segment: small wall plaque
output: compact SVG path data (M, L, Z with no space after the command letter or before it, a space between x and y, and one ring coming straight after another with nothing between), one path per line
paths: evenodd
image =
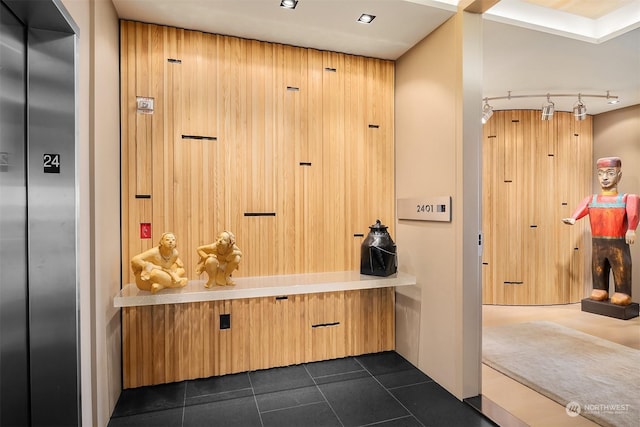
M153 114L154 110L154 98L146 97L142 97L138 96L136 99L137 111L138 113L145 114Z
M451 196L440 196L438 197L411 198L397 199L397 205L398 219L451 222Z
M140 238L143 239L151 239L151 223L141 223L140 226Z

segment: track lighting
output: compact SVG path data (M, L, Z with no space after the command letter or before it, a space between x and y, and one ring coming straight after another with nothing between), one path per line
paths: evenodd
M485 124L490 119L493 114L493 107L491 107L488 103L488 101L485 97L485 103L482 110L482 123Z
M618 104L620 101L618 97L616 96L611 96L609 92L610 91L607 91L606 98L608 102L608 104Z
M553 117L555 108L555 104L550 100L550 96L551 95L547 94L547 101L542 107L542 112L541 119L546 121L547 120L551 120Z
M574 105L573 110L574 115L576 119L576 120L581 121L586 119L586 110L587 112L586 106L582 103L581 96L582 95L578 94L578 100L576 104Z
M609 104L618 104L620 101L618 96L612 95L607 91L605 95L595 94L561 94L563 93L555 94L551 93L541 94L512 95L510 90L507 96L491 97L487 97L483 98L482 119L482 123L486 123L493 114L493 109L488 102L492 100L501 100L505 99L510 100L514 98L522 98L547 97L547 102L542 105L542 109L541 120L551 120L555 110L555 104L549 99L552 97L577 97L578 100L572 109L576 120L585 120L587 108L581 99L586 97L595 98L605 98Z

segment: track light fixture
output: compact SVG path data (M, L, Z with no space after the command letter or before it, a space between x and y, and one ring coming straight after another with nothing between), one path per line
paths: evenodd
M620 101L618 97L616 96L611 96L609 92L610 91L607 91L606 96L606 98L608 102L608 104L618 104Z
M574 105L573 110L574 115L576 120L580 121L585 120L586 116L586 110L587 112L586 106L582 103L581 96L582 95L578 94L578 100L576 104Z
M493 109L488 102L492 100L496 100L520 98L546 97L547 102L543 104L541 119L546 120L552 119L555 109L555 105L550 98L565 97L577 97L578 100L572 109L576 120L584 120L586 117L586 107L581 98L591 97L589 98L605 98L609 104L616 104L620 102L619 97L615 95L611 95L609 90L604 95L596 94L565 94L561 93L557 94L550 93L542 94L512 95L509 90L507 96L491 97L487 97L483 98L482 123L486 123L493 114Z
M490 119L493 114L493 107L491 107L488 103L488 99L486 98L485 97L484 102L485 102L482 111L482 123L485 124Z
M542 112L541 119L545 121L547 120L551 120L553 117L555 109L555 104L550 100L550 96L551 95L547 94L547 102L543 104L542 108Z

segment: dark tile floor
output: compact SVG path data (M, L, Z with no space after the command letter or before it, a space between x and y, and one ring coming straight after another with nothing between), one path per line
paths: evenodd
M460 401L394 351L243 373L126 390L122 391L108 427L131 426L198 426L282 427L341 426L374 426L394 427L427 426L466 427L495 425L469 405Z

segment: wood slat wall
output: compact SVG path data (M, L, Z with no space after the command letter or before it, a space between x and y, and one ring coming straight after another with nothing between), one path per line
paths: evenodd
M586 296L591 286L590 275L590 240L588 236L588 220L581 220L571 227L562 223L561 219L570 215L582 198L590 194L594 168L592 158L592 120L590 116L584 121L576 121L572 113L556 112L551 121L540 121L540 112L531 110L497 111L484 126L483 165L483 228L484 240L483 263L483 304L555 304L577 302Z
M394 62L127 21L121 21L122 184L122 283L134 282L129 263L133 256L156 245L162 232L171 231L177 235L178 248L190 280L205 278L195 276L197 246L212 243L222 230L232 230L244 255L235 276L257 276L359 269L361 241L378 218L388 226L392 237L395 223L394 166ZM288 300L254 299L130 308L123 309L123 359L124 383L127 388L390 349L394 348L393 290L288 297ZM137 113L136 96L154 98L154 114ZM219 330L219 314L233 313L231 330ZM151 239L140 237L140 224L151 223ZM309 321L332 325L309 327ZM244 213L270 214L266 216L248 216Z
M395 292L393 288L376 289L274 297L123 308L123 322L127 322L123 330L123 387L130 388L226 374L390 350L395 349ZM230 314L231 328L220 329L220 314Z
M122 222L123 284L134 281L128 262L134 255L158 244L159 236L167 230L175 233L189 279L203 279L195 276L196 247L213 242L220 231L232 230L244 255L236 277L359 269L361 236L379 217L394 235L394 62L229 37L135 22L121 22L122 123ZM136 113L136 96L153 97L156 105L153 115ZM140 239L140 223L151 223L151 239ZM245 216L246 213L272 214L268 216ZM207 137L195 140L187 136Z

